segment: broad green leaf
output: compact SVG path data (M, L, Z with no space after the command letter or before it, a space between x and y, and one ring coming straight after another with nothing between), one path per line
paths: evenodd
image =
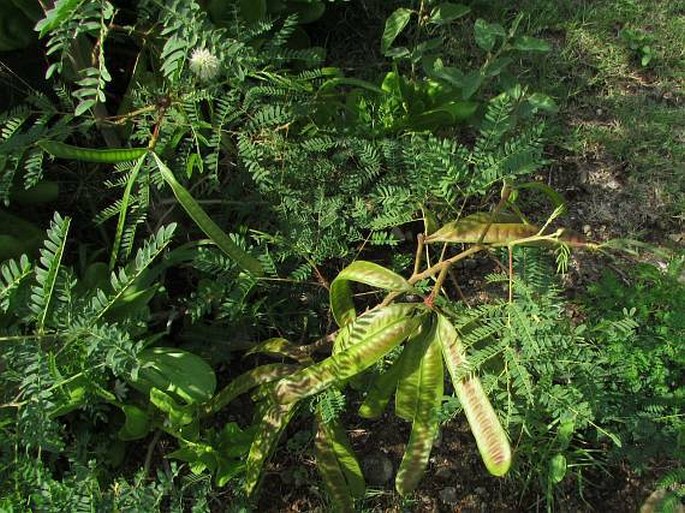
M332 498L334 511L355 513L353 498L363 496L365 492L365 484L361 469L348 441L345 433L338 421L325 423L318 417L315 445L317 468Z
M301 368L299 365L287 365L279 363L274 363L257 367L242 374L234 379L211 399L204 407L204 415L210 415L218 412L237 397L257 386L277 380L292 374Z
M145 437L149 432L151 428L151 419L149 413L134 405L122 405L122 409L125 415L125 423L118 432L118 437L122 440L126 441L137 440Z
M463 346L456 330L449 320L438 313L437 336L448 371L451 377L458 398L463 408L483 460L489 472L496 476L502 476L507 472L511 464L511 450L508 439L490 402L482 387L480 380L474 374L463 379L463 369L467 364Z
M218 465L218 458L216 453L211 445L203 443L197 443L184 440L181 447L175 451L167 454L165 458L177 459L189 463L189 467L195 475L199 475L206 470L214 472Z
M386 20L384 31L381 40L381 52L385 54L390 48L397 37L403 31L410 19L412 12L410 9L404 8L397 8Z
M564 478L566 474L567 470L567 462L565 456L562 454L555 454L550 461L549 468L549 481L553 484L557 484L561 482Z
M441 80L454 87L461 89L464 85L464 73L455 67L448 66L444 66L441 59L438 58L434 61L432 69L429 67L429 75L435 79Z
M255 433L246 462L245 483L245 491L250 496L254 494L262 477L262 469L267 459L271 456L282 433L296 411L297 402L286 404L274 404L268 405Z
M463 76L462 81L462 99L467 100L473 96L478 90L484 82L485 77L481 70L474 70Z
M413 416L413 421L411 435L396 477L396 489L401 496L406 496L415 490L425 471L438 428L438 413L443 395L444 375L441 348L434 329L431 333L430 343L420 363L419 378L417 382L417 399Z
M470 7L460 4L446 2L438 5L432 9L429 20L429 23L440 25L447 24L467 14L471 11Z
M112 164L131 161L144 157L148 152L148 148L129 148L107 149L96 149L77 147L56 141L42 140L37 143L43 150L54 157L59 158L98 163L108 163Z
M150 402L160 410L168 415L168 421L171 427L179 430L183 427L193 422L196 410L193 409L192 406L184 406L180 404L170 395L156 387L152 387L149 392L149 396Z
M138 373L137 379L132 381L132 385L145 393L149 393L150 389L154 387L180 398L189 404L205 402L211 398L216 388L216 379L212 368L200 357L192 353L175 348L165 347L155 347L141 352L138 357L141 367Z
M408 421L412 421L417 410L417 404L419 400L419 396L421 375L421 362L434 336L434 327L431 319L427 319L421 326L419 332L406 342L402 357L402 365L395 395L395 414L399 417Z
M331 284L330 295L331 311L337 323L341 327L354 320L356 316L349 282L352 281L365 284L373 287L391 291L407 291L411 289L411 285L401 276L386 268L374 263L365 261L355 261L341 271Z
M493 23L494 24L487 23L485 20L478 18L474 25L474 33L476 44L482 49L488 52L492 50L498 37L505 37L506 33L504 29L501 25Z
M498 58L489 64L487 66L484 70L485 76L492 77L500 75L503 70L514 60L507 56Z
M186 189L177 181L169 168L153 153L155 159L162 176L173 192L180 204L202 231L225 253L236 262L238 266L256 276L263 276L263 270L259 261L247 253L230 239L225 233L205 212Z
M477 243L483 232L488 226L489 220L493 220L488 229L482 242L487 244L496 243L505 243L532 236L538 233L539 228L530 224L522 223L517 217L505 214L499 214L493 219L490 213L475 213L459 220L448 223L425 239L425 243Z
M548 52L551 50L551 46L546 41L536 38L529 36L519 36L513 41L512 45L515 49L520 51L541 52Z
M415 331L421 321L419 304L394 304L383 308L379 308L360 317L352 326L350 336L351 342L348 348L320 362L279 381L274 388L274 396L279 403L290 403L318 393L334 383L343 382L365 370L394 348Z

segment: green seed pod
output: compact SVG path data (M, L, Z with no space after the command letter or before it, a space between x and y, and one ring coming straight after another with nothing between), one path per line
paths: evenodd
M245 478L245 490L248 495L253 495L257 488L261 478L263 465L273 452L282 433L293 416L296 410L296 403L288 404L276 404L268 405L259 424L249 451L246 463Z
M44 140L37 143L46 152L54 157L58 158L98 163L108 163L113 164L123 162L132 161L142 157L147 154L149 149L145 148L96 149L83 148L70 145L56 141Z
M533 225L524 223L514 216L501 214L493 218L490 213L476 213L445 225L425 239L426 243L477 243L488 224L492 221L482 241L487 244L511 242L515 240L532 236L538 233L539 228Z
M364 371L414 332L421 321L420 306L412 304L395 304L384 308L380 308L358 318L353 325L350 334L350 344L348 348L320 362L279 381L274 388L274 394L277 402L285 404L313 395L323 390L335 382L343 382Z
M412 432L396 477L396 489L400 495L405 496L415 490L425 471L438 429L438 412L443 397L444 373L440 343L437 339L435 329L431 329L430 343L420 363L415 408L413 415Z
M511 464L511 449L506 435L478 377L472 375L465 378L460 377L463 373L460 368L467 365L463 347L456 330L447 318L438 314L438 336L446 366L451 376L457 396L463 408L473 434L475 438L482 458L489 472L496 476L502 476L507 472Z
M431 319L427 319L422 325L419 332L406 343L403 353L402 366L395 396L395 414L405 420L412 422L417 409L417 404L420 400L419 394L420 390L420 382L422 373L421 362L432 340L435 336L435 328L432 324Z

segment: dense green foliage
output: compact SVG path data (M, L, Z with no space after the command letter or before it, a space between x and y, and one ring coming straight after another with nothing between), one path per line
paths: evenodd
M44 83L8 76L23 95L0 114L0 509L6 511L246 511L254 506L269 463L293 424L306 435L287 442L313 454L332 511L358 511L368 489L354 442L346 434L347 422L379 418L389 408L412 428L395 479L395 489L406 499L420 489L435 440L463 410L486 469L493 476L508 475L521 495L542 496L550 512L572 482L583 483L585 469L605 468L625 458L639 471L656 459L683 459L684 313L683 259L655 252L662 267L641 263L627 277L607 273L578 300L571 301L559 283L576 258L592 250L609 251L621 244L598 244L564 227L568 207L561 194L540 180L547 163L545 129L558 104L525 77L553 48L548 40L526 32L523 13L488 21L483 6L431 1L372 3L383 21L373 42L378 70L361 74L329 59L317 42L317 23L325 23L328 12L362 9L348 2L301 1L177 0L20 2L0 0L0 52L23 47L48 59ZM653 63L649 37L625 28L620 37L644 67ZM663 476L661 487L671 491L683 477L677 468ZM451 52L456 33L465 34L462 59ZM35 38L13 36L18 25L35 26Z

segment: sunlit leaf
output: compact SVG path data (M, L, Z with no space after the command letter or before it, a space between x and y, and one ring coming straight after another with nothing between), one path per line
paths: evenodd
M511 464L511 450L508 439L490 402L482 387L480 380L473 374L462 379L463 372L461 368L467 364L463 346L456 330L448 319L438 314L437 334L446 366L451 376L457 396L463 408L483 460L489 472L496 476L502 476L507 472Z
M386 20L384 31L381 40L381 52L385 53L389 50L397 36L403 31L410 19L412 12L410 9L402 8L397 8Z
M272 454L283 431L295 413L297 403L291 403L287 404L272 404L267 407L263 416L257 428L247 459L245 477L245 490L248 495L253 495L257 488L263 473L262 470L266 461Z
M372 311L358 318L352 326L350 335L351 343L348 348L290 376L279 381L274 388L274 396L279 403L289 403L316 394L334 383L343 382L365 370L390 351L415 331L421 321L419 305L411 304L395 304Z
M442 356L440 344L433 329L430 334L430 343L420 363L417 385L416 401L411 434L396 477L396 489L400 495L405 496L415 490L425 471L438 428L438 414L443 395L444 376Z
M336 321L341 327L352 321L356 316L349 282L352 281L365 284L373 287L391 291L407 291L411 289L411 285L401 276L386 268L375 263L364 261L355 261L341 271L331 284L330 297L331 310Z

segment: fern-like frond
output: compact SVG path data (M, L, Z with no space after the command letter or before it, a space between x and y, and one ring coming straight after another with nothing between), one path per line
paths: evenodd
M157 233L150 237L138 251L132 264L111 274L111 282L112 292L109 296L104 293L98 289L90 301L91 319L90 324L93 325L98 322L123 295L128 288L139 278L170 243L176 224L170 224L159 229Z
M65 249L71 218L63 218L56 212L47 232L47 237L41 250L39 262L34 268L37 285L33 286L30 301L30 308L34 315L37 323L37 329L39 333L43 332L51 304L60 266Z
M12 294L19 286L24 279L30 275L32 271L32 267L26 255L21 255L18 262L12 259L5 262L0 265L0 311L5 313L8 311Z

